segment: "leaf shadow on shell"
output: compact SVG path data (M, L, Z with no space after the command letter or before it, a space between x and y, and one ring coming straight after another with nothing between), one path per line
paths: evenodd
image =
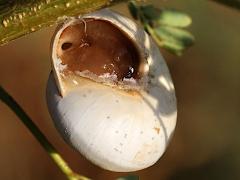
M148 86L147 90L149 93L149 95L158 100L156 106L153 106L152 102L151 104L148 99L144 98L143 99L147 105L151 108L155 115L158 119L163 131L165 142L165 148L168 144L169 140L171 137L173 132L169 130L166 126L167 120L163 120L162 116L163 117L171 116L177 112L176 101L174 86L173 86L169 71L165 61L160 53L159 48L153 41L151 37L148 38L146 33L145 32L144 39L145 44L149 44L149 49L153 52L149 52L153 55L153 60L150 64L149 73ZM151 41L147 43L145 41Z
M155 115L158 119L162 128L164 136L166 146L167 146L169 139L172 135L172 132L168 132L165 124L161 116L169 116L177 112L175 92L169 72L167 65L159 51L159 47L154 43L151 37L149 37L147 33L142 31L140 26L136 31L129 26L128 27L128 31L135 35L135 39L139 42L138 45L144 49L144 44L149 46L150 51L153 60L150 64L150 67L148 83L149 85L150 83L152 88L148 89L149 93L154 99L158 99L157 105L155 108L145 97L143 99L147 105L151 108ZM110 14L115 18L116 18L120 24L121 22L121 26L125 26L125 21L114 14ZM149 56L148 53L143 52L144 56Z

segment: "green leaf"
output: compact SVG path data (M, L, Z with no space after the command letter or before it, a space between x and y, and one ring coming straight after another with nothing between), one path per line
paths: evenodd
M135 1L130 1L128 4L128 8L130 12L134 19L138 20L138 11L139 11Z
M151 5L147 5L145 6L141 6L141 10L143 13L146 19L147 19L154 22L158 25L166 25L176 27L186 27L190 25L192 21L190 16L187 15L187 14L177 10L171 9L161 9L163 10L158 9Z
M162 25L165 25L177 27L186 27L190 25L192 21L190 16L189 16L185 13L176 10L170 9L162 9L160 15L158 19L158 23Z
M140 8L142 12L146 19L147 18L149 20L150 20L154 21L159 19L160 15L160 10L156 8L152 5L144 5L146 6L141 6Z
M118 180L139 180L140 179L139 176L135 175L127 175L129 176L126 176L122 177L116 179Z
M178 28L170 27L166 26L162 26L160 27L154 28L154 31L161 42L163 47L174 53L178 55L181 55L183 50L192 45L194 41L194 39L193 35L189 32L185 30Z
M169 41L165 41L162 43L162 47L172 53L176 55L181 56L183 54L183 50L184 50L180 44Z

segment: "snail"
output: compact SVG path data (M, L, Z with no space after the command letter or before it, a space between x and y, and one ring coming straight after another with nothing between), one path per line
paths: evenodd
M166 64L157 46L143 29L130 19L111 10L104 9L99 11L75 18L69 18L57 28L52 41L51 50L51 55L53 71L49 77L46 93L48 108L56 127L66 142L93 163L107 170L119 172L127 172L140 170L153 165L163 154L171 138L175 128L177 113L175 93L174 87Z

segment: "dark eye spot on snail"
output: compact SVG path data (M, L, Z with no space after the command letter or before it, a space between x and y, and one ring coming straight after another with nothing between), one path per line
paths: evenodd
M72 47L72 43L68 42L64 42L66 43L63 43L61 47L63 49L61 50L66 50Z

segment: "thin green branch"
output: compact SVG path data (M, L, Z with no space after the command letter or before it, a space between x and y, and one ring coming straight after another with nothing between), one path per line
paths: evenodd
M0 86L0 97L1 101L5 103L19 118L30 131L46 151L60 169L67 177L70 180L89 180L89 178L80 175L73 172L73 171L68 165L65 161L53 146L39 129L30 118L24 111L10 95Z
M138 14L142 24L144 28L151 36L155 41L159 47L162 47L163 43L162 42L157 36L153 29L152 28L149 24L147 19L145 17L141 11L139 11Z
M147 24L144 24L144 27L145 29L151 36L155 41L159 47L162 47L163 46L163 42L158 38L156 34L152 28L152 27Z
M54 24L57 22L63 21L66 16L75 16L86 13L91 12L104 7L112 5L116 3L122 2L128 0L10 0L0 0L0 46L12 40L29 33L34 32L40 29Z

